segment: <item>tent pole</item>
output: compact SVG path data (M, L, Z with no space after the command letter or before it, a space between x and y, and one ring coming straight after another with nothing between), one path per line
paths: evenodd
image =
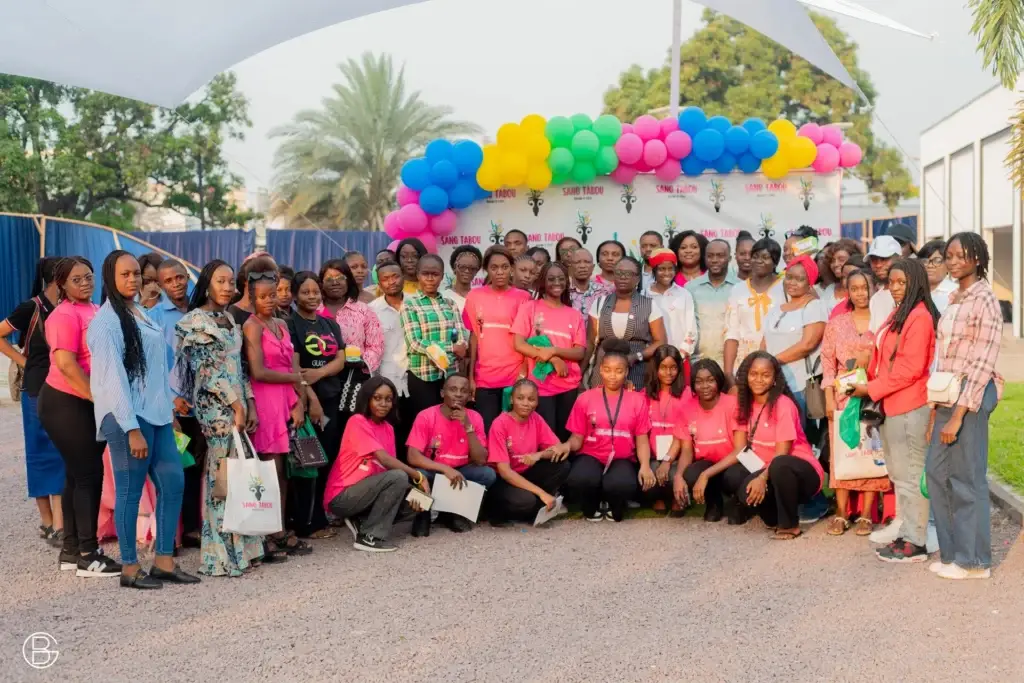
M680 100L680 63L681 29L682 10L681 5L682 0L673 0L673 13L672 46L670 54L670 66L671 74L669 112L673 119L678 117Z

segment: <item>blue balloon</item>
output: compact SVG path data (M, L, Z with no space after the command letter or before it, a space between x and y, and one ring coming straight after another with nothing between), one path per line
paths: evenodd
M413 190L421 191L430 184L430 175L431 167L425 158L416 158L408 161L403 165L400 174L403 184Z
M476 194L476 200L483 200L492 197L492 192L484 189L477 184L475 188Z
M436 164L441 161L452 161L454 146L447 140L440 138L432 141L426 146L425 156L428 162L432 165Z
M679 128L688 134L692 137L706 128L708 123L707 118L704 112L701 108L694 106L688 106L679 113L678 120Z
M477 197L479 188L474 179L465 177L458 179L454 186L448 193L449 208L456 209L464 209L470 206Z
M690 176L698 176L702 174L705 168L704 162L697 158L691 154L682 161L682 170L685 175Z
M749 118L741 125L752 135L753 135L760 131L767 129L767 126L763 120L758 118Z
M763 130L754 134L751 138L749 147L751 154L760 159L766 159L771 157L778 151L779 143L776 135L772 132L768 130Z
M692 154L704 162L711 164L721 156L725 148L725 143L723 135L719 131L708 128L699 132L693 139L693 149Z
M728 152L725 152L715 161L714 166L716 171L723 174L730 173L736 166L737 161L735 156L734 156Z
M475 142L468 140L463 140L454 144L453 151L452 160L461 175L474 175L481 165L483 160L483 155L482 148Z
M430 179L432 184L446 190L452 188L459 178L459 174L455 164L447 160L441 160L433 165L430 172Z
M708 119L707 123L707 127L724 134L731 126L731 123L728 118L718 115Z
M420 192L419 203L422 209L429 215L439 215L448 208L449 198L447 193L438 186L430 185Z
M757 172L761 164L761 160L749 152L748 152L741 155L738 159L738 166L742 172L748 174Z
M738 156L746 152L749 148L750 134L746 129L741 126L732 126L724 133L726 150L733 155Z

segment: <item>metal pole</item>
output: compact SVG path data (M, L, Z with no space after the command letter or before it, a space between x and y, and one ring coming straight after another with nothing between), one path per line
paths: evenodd
M672 46L670 54L670 65L671 73L669 109L672 117L676 118L679 112L680 88L680 59L681 37L682 0L673 0L673 21Z

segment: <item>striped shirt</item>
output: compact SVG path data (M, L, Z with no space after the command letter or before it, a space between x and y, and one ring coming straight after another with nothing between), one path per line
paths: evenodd
M449 362L448 373L455 372L458 360L453 351L454 344L466 342L465 330L455 305L440 294L429 296L418 291L414 294L406 294L403 304L400 321L406 339L408 370L420 380L427 382L443 379L447 373L439 368L426 354L427 346L437 345L447 354Z
M173 407L166 353L167 345L162 329L139 307L140 315L136 320L141 336L146 365L145 375L130 384L124 364L125 342L118 317L108 300L99 309L88 328L87 341L92 354L92 364L90 383L97 427L107 414L112 414L121 429L126 433L139 427L139 418L154 426L171 424ZM97 441L105 440L102 432L97 429Z
M950 296L949 306L938 324L937 346L938 350L937 371L966 374L966 381L959 403L976 413L980 408L985 390L990 380L995 383L998 395L1002 396L1003 378L995 369L1000 349L1003 321L1003 316L998 302L988 282L980 279L964 291L955 291Z

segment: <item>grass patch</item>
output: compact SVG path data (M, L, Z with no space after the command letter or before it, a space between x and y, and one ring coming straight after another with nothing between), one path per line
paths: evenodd
M989 467L991 472L1004 482L1012 487L1019 493L1024 494L1024 383L1006 383L1003 397L990 419Z

